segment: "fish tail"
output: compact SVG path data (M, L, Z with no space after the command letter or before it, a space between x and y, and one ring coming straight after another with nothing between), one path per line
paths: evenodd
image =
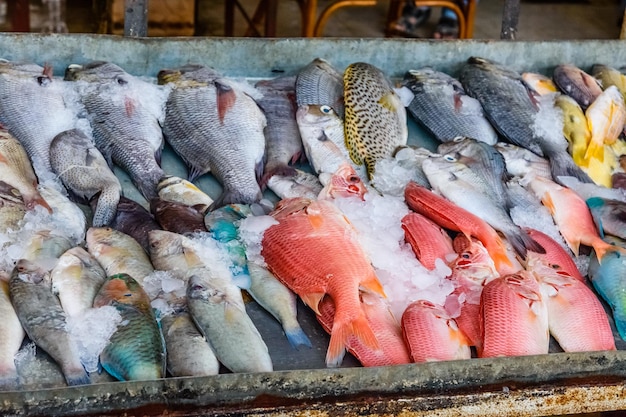
M598 160L600 163L604 162L604 142L599 143L598 141L592 139L589 144L587 148L584 156L584 160L588 163L589 160L594 159Z
M165 173L159 169L149 175L138 178L133 178L133 181L140 192L144 196L147 201L151 201L153 199L158 197L157 193L157 189L159 181Z
M94 216L91 224L95 227L102 227L108 225L114 218L117 212L117 208L120 198L120 193L118 188L109 188L102 191L97 201L96 208L94 212Z
M519 228L519 231L516 231L506 234L506 239L510 242L514 249L522 258L526 258L527 251L531 251L536 253L545 254L545 249L529 235L525 232Z
M505 248L503 243L498 236L495 241L488 241L483 243L493 261L497 270L500 271L506 266L512 267L513 265L507 254L506 248Z
M90 378L84 369L81 367L79 368L74 368L63 371L68 386L81 385L87 385L91 383Z
M592 245L596 255L599 264L601 264L602 258L609 252L618 252L625 256L626 256L626 249L619 246L609 244L605 242L600 238Z
M351 320L349 318L343 319L339 316L335 316L334 320L328 349L326 357L326 363L328 367L338 367L341 363L345 354L346 347L351 336L355 336L359 340L366 346L375 350L380 349L376 336L372 330L364 312L360 309L358 317Z
M312 348L312 345L310 340L301 327L297 326L298 327L288 328L284 327L285 334L288 341L293 348L297 350L302 346Z
M561 152L553 152L551 153L545 152L548 159L552 176L556 182L560 183L558 178L561 176L572 176L585 183L593 183L593 180L576 164L572 158L565 150Z

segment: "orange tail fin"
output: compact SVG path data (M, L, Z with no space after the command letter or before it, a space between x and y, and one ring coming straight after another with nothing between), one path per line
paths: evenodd
M346 348L349 338L353 335L359 339L364 345L378 351L380 348L377 338L371 328L363 311L361 309L359 317L351 321L341 320L341 317L335 316L328 349L326 357L326 365L329 367L338 367L341 363L345 354Z

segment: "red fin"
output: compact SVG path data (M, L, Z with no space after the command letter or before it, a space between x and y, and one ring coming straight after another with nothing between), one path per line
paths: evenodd
M233 89L226 85L219 82L215 82L216 89L217 93L217 102L218 118L223 125L223 121L226 114L234 104L236 100L236 95Z
M328 349L326 357L326 363L328 367L336 367L341 364L349 338L353 335L361 341L366 346L375 350L379 350L380 348L378 341L367 320L365 315L361 310L361 315L350 322L340 322L336 315L333 325Z
M372 273L362 281L360 283L360 287L362 288L378 294L384 298L386 298L386 295L382 286L380 282L374 272L372 270Z
M306 294L300 295L300 296L303 302L313 310L317 315L321 314L318 307L320 302L325 295L324 293L308 293L310 294Z

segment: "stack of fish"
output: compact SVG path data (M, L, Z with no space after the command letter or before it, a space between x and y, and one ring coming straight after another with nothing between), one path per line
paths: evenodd
M622 75L598 64L592 71L601 83L571 65L558 66L552 79L525 74L484 58L471 57L462 65L459 79L430 68L410 69L398 89L376 66L361 62L350 64L342 74L324 59L315 59L295 74L249 84L226 77L211 67L193 65L161 70L155 83L131 75L108 61L68 66L64 79L54 77L49 67L0 62L0 88L7 98L0 105L0 218L3 287L4 340L1 351L0 386L10 388L20 381L13 359L25 335L58 362L68 384L90 383L79 341L67 329L76 317L109 308L119 323L95 354L105 371L118 380L218 374L221 364L233 372L271 371L274 367L267 344L246 310L242 289L279 321L290 344L296 349L312 346L297 320L296 295L314 311L322 328L331 335L325 364L339 367L347 349L365 366L470 358L473 346L480 357L548 353L550 334L566 352L616 349L609 317L576 265L586 258L580 252L592 250L589 279L611 308L619 334L626 338L626 305L620 294L626 285L624 216L626 196L619 189L626 159L623 136L626 114ZM408 146L407 111L438 143L436 150ZM166 142L189 170L187 181L161 165L161 153ZM222 184L220 195L210 196L195 184L209 172ZM385 217L389 239L383 242L375 217ZM24 109L30 101L46 103L42 114ZM266 186L281 200L275 205L262 197ZM117 168L127 173L133 186L124 183ZM137 198L121 195L132 188L139 190Z

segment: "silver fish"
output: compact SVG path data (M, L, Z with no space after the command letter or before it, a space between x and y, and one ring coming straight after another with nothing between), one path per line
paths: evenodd
M0 233L6 233L10 230L13 231L18 230L20 226L20 222L24 217L26 213L26 207L24 203L23 198L19 190L0 180Z
M162 200L181 203L196 208L199 212L206 213L213 203L213 199L192 183L179 177L167 175L159 182L157 189L158 195Z
M494 147L504 156L507 173L512 176L523 177L527 175L540 176L551 180L552 176L549 163L546 159L535 154L523 147L503 142L498 142Z
M0 94L3 98L0 102L0 122L22 143L32 162L34 170L40 178L51 173L49 154L50 144L54 137L60 132L77 127L79 113L81 109L75 98L70 85L62 80L52 76L52 68L48 66L44 67L34 64L3 61L0 64Z
M256 83L255 87L264 96L256 100L259 106L263 111L267 120L267 126L265 130L266 144L266 160L262 183L266 184L269 178L276 174L283 175L294 174L294 168L290 166L303 158L303 146L295 116L297 108L295 86L296 76L284 76L269 80L263 80Z
M2 319L0 322L0 334L2 334L0 341L0 390L7 390L14 389L19 381L15 360L15 356L18 352L26 335L15 310L11 303L8 282L4 279L8 279L8 275L3 270L2 275L7 275L0 278L0 312Z
M429 68L424 68L417 70L410 70L404 75L403 85L411 90L414 96L407 108L411 115L441 142L446 142L460 136L467 137L493 145L497 142L497 134L489 122L485 117L480 103L475 99L467 95L459 81L445 73Z
M257 179L261 177L265 147L264 129L266 125L266 118L256 103L237 83L225 78L205 67L195 66L189 66L176 70L162 70L159 74L159 82L173 87L166 104L166 115L163 129L168 142L189 168L189 181L210 171L223 186L222 194L213 202L212 209L231 203L251 203L262 199L262 193Z
M268 188L271 190L281 199L297 197L304 197L312 199L316 199L323 187L318 178L313 174L297 169L293 175L273 175L268 181Z
M498 132L512 143L525 148L540 156L544 156L549 160L552 176L555 180L560 176L574 176L585 182L593 182L574 162L567 150L568 143L562 133L562 128L556 129L558 117L550 118L550 110L553 106L541 106L538 98L528 88L519 73L505 66L483 58L470 57L462 67L460 80L468 94L480 101L487 117ZM542 119L551 118L550 124ZM546 131L545 125L552 127Z
M23 259L18 261L12 273L9 285L10 295L13 306L28 337L49 354L60 366L68 385L78 385L89 384L90 380L80 361L77 347L67 330L67 319L59 301L51 291L49 274L39 268L31 262Z
M305 105L328 105L334 110L341 120L344 120L345 110L343 99L344 91L342 74L327 61L321 58L316 58L299 71L296 80L296 95L298 107Z
M161 126L163 119L163 106L165 102L165 92L160 87L134 77L115 64L98 61L94 61L83 66L72 64L66 69L65 80L80 81L77 86L82 102L85 106L92 127L95 144L110 165L114 163L128 173L132 181L147 201L156 196L156 187L164 173L160 167L160 156L164 141Z
M189 270L189 281L187 295L188 307L193 320L212 346L220 362L233 372L266 372L274 370L266 345L261 336L246 312L240 290L230 280L206 267Z
M109 224L115 216L121 193L121 187L120 182L108 166L104 158L91 139L78 129L73 129L59 134L53 139L50 149L50 161L53 171L58 174L65 187L78 197L87 201L99 193L98 199L92 222L92 225L97 227Z
M596 98L602 93L602 89L598 80L592 76L576 66L571 64L562 64L555 67L553 73L553 79L557 87L565 94L573 98L581 107L584 110L591 105Z

